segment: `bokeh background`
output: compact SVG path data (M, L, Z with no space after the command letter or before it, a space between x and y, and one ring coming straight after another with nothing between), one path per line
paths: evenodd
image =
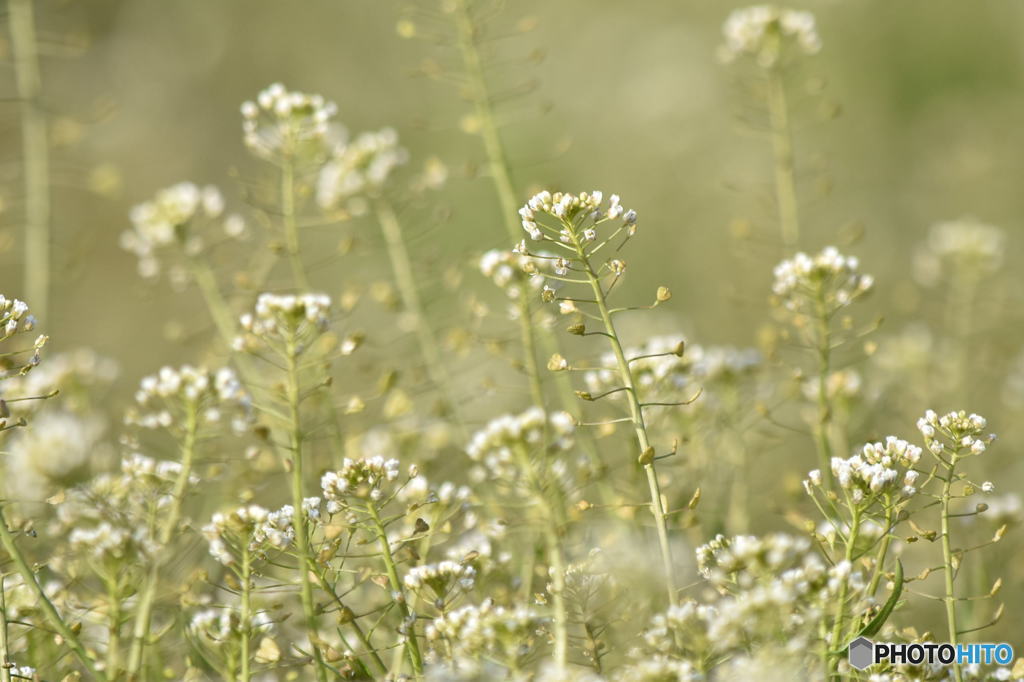
M484 249L508 246L478 138L466 131L469 105L447 80L458 60L446 38L402 39L395 30L409 7L390 0L222 0L37 2L43 49L43 91L51 124L53 180L53 313L41 324L55 350L88 345L122 366L110 410L124 407L138 378L161 365L193 360L207 345L209 324L193 292L146 285L135 275L136 259L117 245L132 206L182 179L221 186L232 209L245 213L266 171L242 146L239 104L273 81L333 99L351 131L395 127L415 166L435 156L449 169L448 185L407 217L406 226L435 327L442 333L462 325L467 301L483 281L467 267ZM863 318L884 318L875 339L883 350L909 328L968 342L967 366L954 373L940 343L917 345L930 380L881 394L867 390L853 440L913 433L913 420L926 409L965 408L986 414L1002 440L977 466L1006 493L1024 487L1021 411L1024 280L1021 276L1024 157L1024 5L997 0L860 0L801 4L815 13L824 49L803 61L790 81L804 248L834 244L857 255L877 280L877 293L859 308ZM722 22L735 5L718 2L515 1L491 21L493 68L492 88L518 95L500 108L516 186L524 198L540 187L613 191L641 215L642 232L631 247L628 291L647 292L667 284L675 297L625 333L637 342L654 331L680 330L703 344L759 345L772 335L768 300L773 265L786 255L777 240L771 186L771 150L744 70L717 61ZM913 258L934 222L972 216L1006 231L1002 270L984 281L963 318L940 284L929 287L914 277ZM0 292L23 296L19 125L13 72L4 66L0 82ZM308 243L321 246L313 280L328 293L390 277L374 226L358 221L309 231ZM766 491L795 488L811 460L809 439L806 453L770 447L749 455ZM383 353L405 347L396 330L370 309L363 314L372 347ZM481 418L516 402L516 396L497 390L483 394ZM480 384L480 374L465 367L456 374L470 396ZM1007 562L1008 602L1019 601L1020 577ZM352 236L362 250L356 260L338 252L337 242ZM784 516L765 502L764 528L786 526ZM1021 538L1011 534L997 557L1020 557ZM10 41L2 37L0 55L10 61ZM1006 622L1003 633L1021 635L1020 627Z

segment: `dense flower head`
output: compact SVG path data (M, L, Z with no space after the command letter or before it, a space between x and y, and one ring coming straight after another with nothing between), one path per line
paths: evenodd
M21 499L42 499L55 487L72 483L86 473L91 465L104 459L111 449L104 441L107 426L102 418L94 414L79 415L63 409L42 411L30 421L28 427L19 431L5 446L7 450L7 492Z
M263 158L276 159L306 154L320 159L328 152L331 145L331 123L337 112L337 106L320 95L287 90L281 83L274 83L259 93L254 101L246 101L241 106L243 121L244 142L253 153Z
M273 549L280 550L288 548L295 540L293 507L288 504L275 512L254 504L236 508L228 512L219 512L213 515L210 522L201 529L209 544L210 554L223 565L235 565L242 549L261 555ZM320 498L306 498L303 503L303 512L306 517L315 519L319 517Z
M743 56L753 57L760 66L767 67L775 65L784 51L794 49L806 55L816 54L821 48L821 41L816 29L816 22L812 13L765 5L759 5L732 11L723 26L724 43L719 50L720 59L729 63Z
M630 235L636 230L637 212L621 207L619 195L612 194L605 204L603 192L597 191L576 194L542 191L532 197L519 211L523 226L533 240L552 239L555 234L560 242L569 243L575 238L585 244L598 240L597 226L608 221L619 221L621 226L628 227ZM555 220L550 226L541 219L545 215Z
M234 345L237 350L242 350L260 342L269 342L307 339L315 336L326 330L330 322L331 300L329 296L320 293L286 294L263 293L259 295L253 313L247 313L241 317L240 324L245 334L235 338Z
M890 435L885 441L865 444L859 452L848 458L832 457L831 469L836 481L841 488L849 491L853 500L857 502L876 494L894 492L902 486L901 495L910 496L916 493L915 483L919 474L913 468L918 462L922 453L922 448ZM821 472L816 470L811 472L804 484L809 493L822 484Z
M732 575L740 585L750 584L755 579L777 575L789 569L797 567L807 562L819 560L817 556L810 553L810 541L806 538L777 533L761 537L742 535L731 537L720 535L696 550L698 567L702 575L713 581L723 581Z
M474 434L465 450L471 459L484 465L492 475L505 478L516 478L518 471L513 448L522 447L532 450L541 443L547 428L548 446L565 452L572 447L576 421L566 412L547 413L541 408L535 406L518 415L504 415L490 421L485 427Z
M800 251L791 259L783 261L775 267L773 291L787 310L800 313L808 312L820 299L830 311L844 307L871 289L874 282L872 275L858 273L859 262L856 257L844 256L834 247L827 247L814 257Z
M0 293L0 342L17 333L31 331L35 325L37 320L30 314L28 304L16 298L8 298Z
M243 431L247 426L251 401L233 370L226 367L213 371L188 365L179 368L163 367L155 374L143 378L135 395L136 407L126 414L127 423L150 429L173 427L177 420L193 418L202 423L218 423L225 409L238 411L232 425L237 432Z
M523 647L530 639L530 634L544 621L534 611L524 606L506 607L497 605L490 599L479 605L468 605L451 611L435 619L426 626L425 633L428 641L445 640L460 653L470 656L477 656L494 652L498 654L499 660L517 658L524 653Z
M538 272L536 260L532 257L508 250L493 249L484 253L481 257L478 264L481 273L492 280L498 287L504 290L511 299L518 299L523 286L527 286L535 290L541 289L544 285L545 280Z
M978 455L984 452L989 444L995 439L995 435L983 433L987 425L987 420L979 415L962 411L951 412L941 416L932 410L928 410L923 417L918 420L917 426L922 435L929 450L938 457L945 452L955 452L961 455L970 454Z
M1003 264L1006 240L1005 232L1001 228L968 218L938 223L930 228L926 241L916 253L914 260L914 274L922 285L931 286L959 271L975 271L978 275L990 274L998 270Z
M448 560L437 563L413 567L406 574L404 578L404 585L411 590L418 591L424 588L429 588L437 599L444 600L453 588L457 587L464 591L471 590L475 584L476 574L475 568L470 565Z
M158 191L154 198L136 206L131 210L130 217L132 228L123 232L120 238L121 247L137 256L139 275L145 278L154 278L161 272L160 251L171 247L191 257L199 253L205 247L202 225L221 218L224 212L225 202L220 190L211 185L201 187L191 182L182 182ZM226 236L241 236L245 233L244 224L240 216L230 215L223 221L223 231Z
M324 208L334 208L347 199L375 192L383 186L395 168L406 163L408 159L407 151L399 146L398 135L393 128L385 128L378 131L361 133L352 140L338 146L320 172L317 185L317 203ZM350 203L347 207L350 213L358 213L359 209Z
M194 613L188 625L188 630L193 636L203 638L208 643L223 645L242 632L240 613L234 609L226 608L207 608ZM270 613L264 610L256 610L250 617L250 621L246 630L249 637L257 634L270 632L273 628L274 621Z
M391 490L391 486L400 476L399 463L397 459L386 459L380 455L374 457L355 459L345 458L340 470L325 473L321 478L321 490L326 501L328 513L334 514L348 508L350 498L377 502L384 498Z

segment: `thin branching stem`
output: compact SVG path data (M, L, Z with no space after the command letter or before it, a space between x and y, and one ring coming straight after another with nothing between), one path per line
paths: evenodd
M97 667L93 658L83 645L77 634L65 621L44 591L17 544L7 524L2 507L0 507L0 543L14 563L26 586L37 599L42 610L51 626L61 637L93 679L105 682L108 678L104 671Z
M169 555L168 549L180 522L183 503L192 471L199 425L198 421L197 406L192 406L187 411L184 435L181 448L181 466L172 491L170 505L157 537L159 548L153 558L142 589L133 629L132 640L127 669L128 679L138 679L144 665L146 641L150 634L153 607L159 585L159 573Z
M648 482L651 501L651 510L655 520L670 605L678 605L675 583L674 566L668 533L665 510L653 458L653 452L630 366L623 349L599 278L592 268L587 252L570 226L571 237L580 261L584 266L610 345L615 356L620 380L627 389L625 393L629 405L630 415L640 452Z
M41 85L37 39L32 0L11 0L7 3L16 83L21 104L21 121L23 152L25 207L24 275L26 296L32 303L35 314L42 319L48 319L50 292L50 248L51 240L50 211L50 186L48 126L45 112L40 105Z
M776 66L767 71L768 105L774 163L775 194L782 241L787 250L795 248L799 245L800 233L798 203L796 190L795 167L788 106L783 75L780 67Z

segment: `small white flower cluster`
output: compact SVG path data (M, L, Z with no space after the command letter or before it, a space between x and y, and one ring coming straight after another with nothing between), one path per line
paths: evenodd
M623 667L613 678L616 682L699 682L705 678L700 669L685 661L674 659L664 655L652 655Z
M139 540L145 540L144 532L140 537L135 537L127 529L115 527L111 523L104 521L91 528L75 528L68 537L69 550L75 554L86 555L100 560L109 559L120 559L132 556L133 549Z
M397 132L389 127L378 131L362 133L351 141L335 149L330 160L321 169L317 185L317 202L324 209L335 208L343 201L381 189L394 169L408 161L408 152L399 145ZM363 210L357 205L350 202L347 207L350 213L358 214Z
M785 308L796 313L807 312L819 299L823 299L830 312L846 306L872 288L874 281L873 276L858 273L859 262L856 257L843 256L836 248L829 246L813 257L801 252L796 254L792 259L783 261L774 268L773 293L780 298Z
M404 578L404 585L411 590L418 591L428 586L438 599L444 600L453 587L457 586L464 591L470 591L474 586L477 572L473 566L448 560L437 563L413 567L406 574Z
M890 435L885 441L865 444L860 452L846 459L833 457L831 461L831 470L839 486L849 492L855 504L876 494L891 492L899 484L903 485L901 494L907 498L918 492L914 486L919 475L913 468L918 462L922 453L922 448ZM822 486L822 476L820 470L813 470L803 484L809 495L813 493L813 489Z
M235 564L237 560L235 552L244 545L251 552L264 553L271 549L284 550L294 542L295 532L293 522L294 508L289 504L274 512L257 505L249 505L237 508L227 513L220 512L213 515L211 522L203 527L202 531L208 542L210 554L219 562L226 566ZM311 520L319 517L320 498L306 498L303 503L303 511Z
M742 587L750 586L756 579L780 574L805 562L808 558L817 559L815 555L808 554L811 545L809 539L778 533L763 537L743 536L726 537L720 534L707 543L697 548L695 552L700 573L706 578L716 583L726 583L731 577Z
M321 478L321 488L329 514L335 514L349 508L348 497L379 502L388 491L388 486L400 476L398 460L375 456L375 457L356 459L344 458L341 470L325 473Z
M221 418L223 408L230 407L241 409L240 415L233 420L233 426L236 432L242 432L247 426L251 401L232 369L224 367L214 371L185 365L177 369L165 366L155 374L143 378L135 397L138 408L150 408L154 411L144 412L137 409L129 410L125 422L148 429L167 428L174 425L175 419L173 412L182 410L209 424L218 423Z
M274 83L259 93L255 101L246 101L241 106L245 145L257 156L273 160L283 157L292 157L307 152L320 159L326 153L330 144L331 123L337 112L337 106L320 95L289 91L281 83Z
M717 611L712 605L702 604L692 600L687 600L681 604L671 607L664 613L657 614L652 618L650 627L644 631L643 638L648 649L664 653L669 653L675 650L674 633L682 634L687 642L687 649L698 650L701 645L707 645L706 633L712 623L717 617Z
M303 341L316 336L326 330L330 323L331 301L329 296L320 293L290 294L263 293L259 295L253 313L246 313L240 319L240 325L246 334L235 338L233 345L236 350L245 350L255 346L261 341L265 343L293 340Z
M182 182L160 190L151 200L135 206L130 213L132 228L123 232L120 238L120 246L138 257L138 273L145 278L155 278L160 272L159 251L165 247L174 246L190 256L200 253L204 246L202 238L193 224L202 219L213 220L218 218L224 213L225 203L220 190L210 185L201 187L191 182ZM239 216L233 215L225 221L225 231L228 236L240 236L244 231L244 223Z
M428 641L446 640L458 653L469 656L477 656L492 652L502 652L500 659L517 658L524 653L524 643L541 622L541 618L526 606L508 607L499 606L489 599L478 605L468 605L451 611L433 620L424 630Z
M792 46L808 56L818 53L821 48L821 41L816 29L815 17L810 13L766 5L759 5L732 11L723 26L724 44L719 49L719 55L723 62L730 63L743 56L753 56L759 65L766 68L775 65L779 60L780 52Z
M863 381L860 373L853 369L848 368L828 373L825 384L825 392L830 401L840 399L853 399L859 396L863 387ZM820 383L817 377L810 377L802 383L801 388L804 395L810 402L818 399L821 388Z
M13 678L18 678L32 680L38 679L36 669L30 666L19 666L12 662L5 663L8 667L10 676Z
M228 608L221 609L206 609L196 612L192 617L188 626L189 631L193 636L202 637L216 644L223 644L230 640L232 636L242 631L240 620L240 614L236 610ZM256 634L270 632L273 628L274 622L270 613L264 610L257 610L251 615L248 630L249 636Z
M972 270L982 275L992 274L1002 266L1005 252L1005 234L1002 229L973 219L966 218L961 220L938 223L930 228L925 244L916 252L913 265L915 277L923 286L934 286L958 270Z
M821 617L821 611L840 594L848 596L862 594L865 580L849 561L841 561L830 567L811 547L810 539L776 534L760 538L745 536L726 538L720 536L697 550L698 563L702 573L722 596L713 601L714 611L690 612L685 623L691 626L686 638L691 641L700 640L699 626L706 623L707 629L704 638L714 649L716 655L723 655L737 648L747 647L758 640L775 641L784 636L796 655L808 643L807 622Z
M633 210L626 210L620 204L619 195L611 195L606 207L602 207L604 194L600 191L584 192L575 195L561 192L552 193L545 190L533 196L519 211L523 227L533 240L552 239L544 234L542 228L554 231L563 243L570 243L577 236L583 244L597 240L596 226L606 221L622 219L623 224L634 230L638 214ZM540 214L546 214L557 219L558 225L554 227L547 226L540 219Z
M761 354L754 348L742 349L724 346L705 347L695 344L687 344L682 336L676 334L650 337L644 345L625 349L626 358L635 358L630 363L636 385L645 399L657 396L678 399L684 390L696 391L698 385L706 389L716 382L733 380L748 375L762 364ZM599 363L602 368L585 372L583 379L592 395L597 395L621 385L615 355L609 352L603 355Z
M560 451L567 451L572 447L576 421L566 412L547 413L540 407L535 406L518 415L504 415L492 420L482 429L475 433L465 450L471 459L484 465L493 476L514 480L520 471L516 465L514 447L533 448L542 442L546 428L550 447Z
M121 464L121 472L131 480L170 483L175 482L182 472L182 466L180 462L168 460L156 460L138 453L134 453L122 459ZM189 484L194 486L198 484L200 480L196 474L190 472L189 479Z
M544 278L540 275L534 258L508 250L493 249L484 253L479 261L479 269L484 276L489 278L500 288L504 290L510 299L518 299L520 295L524 284L535 290L541 289L544 284Z
M5 382L0 394L7 393L18 396L44 396L56 390L60 390L62 406L75 412L83 412L91 407L89 397L90 390L109 386L118 376L118 367L116 362L100 355L87 348L77 349L48 357L47 362L28 374L11 378ZM35 411L45 405L44 401L29 400L18 404L18 412Z
M994 434L983 434L987 424L986 419L979 415L962 411L953 412L940 416L932 410L928 410L923 417L918 420L917 427L921 433L930 452L940 457L944 452L957 453L962 456L966 454L981 455L995 438Z
M106 428L105 420L94 414L80 415L61 409L43 411L11 440L8 447L7 491L20 499L43 499L57 487L81 477L94 461L102 461L110 449L103 441Z
M16 333L31 331L35 326L36 320L29 312L29 308L26 303L16 298L10 299L0 293L0 341L6 340Z

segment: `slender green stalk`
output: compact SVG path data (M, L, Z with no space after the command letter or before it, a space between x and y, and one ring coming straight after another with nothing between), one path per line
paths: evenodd
M229 349L236 332L236 319L217 284L216 278L206 262L198 259L190 259L189 263L193 278L198 287L219 335Z
M949 643L956 647L959 641L956 607L956 599L954 583L956 574L950 540L950 503L952 498L951 489L959 453L955 451L950 453L950 459L943 484L941 499L941 540L943 559L945 595L944 601L947 619ZM962 682L963 678L961 666L955 660L953 664L954 675L956 682Z
M240 660L240 682L249 682L251 676L250 669L250 652L251 622L252 618L251 609L251 554L247 543L244 543L242 548L241 583L240 627L241 633Z
M416 635L415 626L402 585L398 575L397 568L391 549L384 524L372 502L367 504L367 512L373 520L388 578L392 592L397 595L396 602L403 619L403 629L405 637L405 648L413 671L416 677L422 677L423 671L423 662Z
M9 665L11 663L9 650L8 633L8 624L6 610L6 596L5 587L6 575L0 575L0 682L11 682L10 670Z
M544 542L551 570L551 592L554 609L554 659L559 670L564 670L568 661L568 612L564 597L565 585L565 562L559 538L558 523L553 511L555 507L545 494L543 484L539 479L532 460L524 446L518 445L515 449L519 467L527 478L529 487L542 516Z
M621 344L607 301L606 294L583 246L574 230L570 229L571 238L580 263L584 266L586 276L593 292L603 325L615 358L620 379L623 383L630 410L630 416L641 455L641 461L647 477L651 502L651 510L655 520L670 606L678 605L674 566L668 534L666 512L654 463L653 452L632 373Z
M159 549L150 566L142 591L134 623L132 641L126 673L129 679L138 679L145 662L145 648L150 628L154 603L159 584L159 573L170 556L168 549L180 522L183 503L192 471L199 424L196 408L188 410L185 427L185 434L181 449L181 467L172 491L170 507L158 532Z
M300 244L296 214L295 169L294 162L291 158L285 158L281 165L281 185L280 189L282 209L282 216L285 239L285 246L290 263L295 286L308 292L310 286L301 257Z
M828 381L831 370L831 347L832 341L829 315L824 297L824 292L819 290L816 297L815 308L817 374L817 418L814 427L815 443L819 459L819 466L826 481L831 485L833 481L831 466L832 448L830 437L833 412L828 393Z
M894 517L894 509L891 502L891 496L887 494L885 497L886 513L885 511L884 530L885 534L879 546L878 552L875 558L872 574L866 593L869 596L873 597L877 590L881 579L884 563L888 553L892 538L891 528Z
M843 646L842 639L846 618L849 583L848 579L842 579L836 605L836 613L830 640L832 651L837 650ZM852 515L849 533L846 539L845 555L844 559L852 565L856 543L859 537L861 522L861 515L860 508L855 504L850 502L848 497L848 502ZM832 666L838 666L838 658L834 658Z
M506 151L500 135L492 103L492 99L477 42L477 33L469 7L469 0L455 0L454 13L458 42L468 84L468 89L480 127L489 173L499 200L503 224L512 242L519 241L523 234L517 217L517 193L514 187ZM559 343L550 329L534 327L531 318L521 318L521 325L529 329L529 344L535 346L538 337L550 354L558 352ZM558 377L555 381L562 408L574 414L577 403L571 384L567 378ZM592 442L586 437L581 443L589 458L602 472L604 467ZM544 406L545 402L536 398L538 385L542 385L541 375L531 375L531 392L537 405ZM599 491L606 502L612 501L615 495L604 479L599 482ZM529 309L529 288L521 287L519 307ZM531 372L529 351L524 350L527 372ZM527 339L526 332L522 330L525 348Z
M94 660L84 647L77 635L65 622L38 582L35 575L17 545L4 517L2 507L0 507L0 542L24 580L25 585L36 597L51 626L60 636L92 678L104 682L108 679L105 673L96 666Z
M303 438L300 409L301 395L299 382L298 349L297 341L292 337L286 347L286 399L288 404L289 430L288 437L292 455L291 464L291 491L293 510L293 518L300 577L300 595L305 619L305 623L315 661L317 679L321 682L327 682L326 669L318 643L317 616L310 575L314 571L307 529L307 520L303 508Z
M449 374L439 349L439 345L426 317L400 223L392 207L379 197L375 202L375 209L385 241L391 266L405 311L412 316L416 335L428 374L447 405L459 430L460 439L466 441L468 436Z
M504 147L498 129L481 57L477 43L477 34L470 11L468 0L454 0L454 15L461 55L467 78L469 93L475 108L485 149L490 175L497 191L505 226L511 239L515 241L522 235L516 217L516 193L514 189Z
M797 248L799 242L800 234L796 188L794 159L787 101L782 72L777 66L767 71L768 99L768 106L774 162L775 193L782 240L787 249Z
M25 291L27 299L32 302L34 313L41 319L48 319L50 276L50 192L48 135L46 115L40 105L41 84L33 6L33 0L8 0L9 19L16 83L21 104L21 123L23 143L24 190L26 206L25 227Z
M116 579L109 579L107 587L108 609L108 632L107 651L105 661L105 670L109 676L116 678L119 674L121 664L120 659L120 636L122 612L120 596Z

